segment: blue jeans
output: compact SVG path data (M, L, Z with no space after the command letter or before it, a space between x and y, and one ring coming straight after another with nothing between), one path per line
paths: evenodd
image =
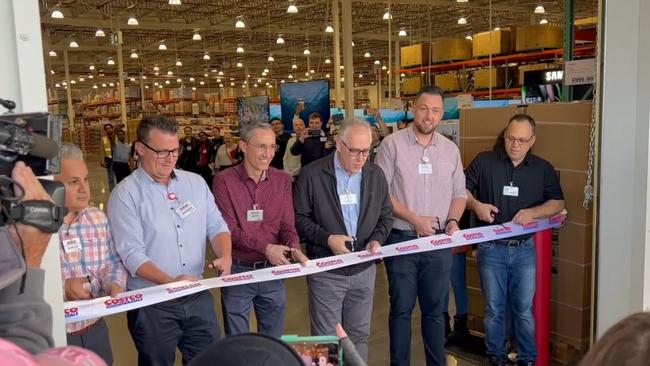
M456 311L455 315L466 315L468 306L468 296L466 282L466 252L462 252L452 256L451 281L455 299ZM448 290L445 299L445 312L448 312L449 298L449 294Z
M222 300L222 307L224 318L224 326L226 335L236 335L250 332L249 319L252 307L254 306L258 327L258 332L278 338L282 336L284 330L285 310L285 286L282 280L269 281L251 284L226 287L221 288ZM233 264L231 270L232 274L247 272L255 269Z
M527 362L535 361L537 353L535 338L535 322L532 311L535 288L536 266L536 256L534 242L532 238L518 246L510 247L492 242L478 243L479 251L478 262L482 288L486 304L484 325L485 323L487 356L504 360L506 356L506 320L507 306L510 306L514 327L518 353L518 360Z
M442 366L446 365L444 328L444 319L443 315L445 295L448 291L452 261L451 249L444 249L434 251L394 257L384 259L386 266L389 284L390 305L389 318L390 350L390 366L410 366L411 334L411 318L416 299L418 298L421 312L421 328L427 366L438 365ZM392 244L416 238L393 230L387 239L386 244Z
M186 365L197 355L219 338L220 332L216 316L213 298L209 291L204 291L195 294L133 310L127 312L128 327L138 352L138 366L170 366L174 365L176 347L180 349L183 358L182 363Z

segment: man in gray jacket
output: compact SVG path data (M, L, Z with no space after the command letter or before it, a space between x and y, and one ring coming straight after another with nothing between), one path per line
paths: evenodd
M313 259L365 250L376 253L387 238L392 226L392 210L387 183L382 170L371 162L367 162L371 147L372 138L371 127L367 122L355 119L344 123L340 130L336 144L336 152L303 167L297 182L294 198L297 232L307 244L307 255ZM335 325L341 322L363 359L367 359L376 269L376 264L372 261L308 276L309 298L309 307L312 335L335 335ZM321 266L326 266L329 261L323 261Z

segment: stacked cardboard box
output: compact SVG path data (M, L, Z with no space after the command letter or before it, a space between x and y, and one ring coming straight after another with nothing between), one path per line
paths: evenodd
M428 43L417 44L403 47L401 47L400 54L400 61L401 67L407 67L425 65L429 63L430 48Z
M561 27L537 24L518 27L516 31L516 51L520 52L525 51L543 49L548 49L561 48L563 45L563 31Z
M490 88L490 83L493 88L503 88L506 82L505 79L505 68L488 68L484 69L481 69L474 71L474 89L485 89Z
M453 38L441 38L434 40L431 44L431 59L432 63L465 60L472 58L472 42L462 37L455 37Z
M446 73L436 74L434 79L435 85L439 87L445 91L461 91L466 89L467 83L467 74L464 70L459 70Z
M557 247L554 252L551 305L551 341L552 357L561 362L567 364L576 362L586 351L589 343L591 312L592 238L592 209L586 210L582 207L587 165L592 103L586 102L569 103L535 104L528 106L525 111L537 120L536 141L533 152L549 161L557 171L565 198L565 206L569 213L567 224L559 231ZM479 152L491 149L496 137L506 125L508 120L517 110L515 106L505 107L461 110L461 154L464 164L468 165ZM469 324L471 329L482 332L484 303L480 291L480 283L477 268L472 258L467 259L467 280L469 296Z
M402 94L405 95L416 95L422 87L422 78L418 75L419 76L414 76L408 77L403 80L402 90Z
M498 30L494 31L484 32L474 34L472 38L473 56L474 58L492 55L500 55L509 53L511 48L511 32L508 30Z

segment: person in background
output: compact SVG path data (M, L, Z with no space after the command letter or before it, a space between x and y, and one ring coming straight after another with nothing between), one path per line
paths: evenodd
M214 126L212 129L213 135L214 135L211 141L214 147L214 151L216 154L216 151L221 145L225 143L225 139L221 133L221 129L218 127Z
M379 110L368 106L365 110L367 115L373 116L376 122L375 126L376 126L378 132L381 139L382 139L389 135L391 132L390 128L386 124L381 116Z
M126 176L128 176L131 172L130 163L129 165L130 160L131 144L126 141L126 132L121 128L116 132L117 140L114 144L113 153L113 168L118 185Z
M330 137L322 128L322 117L318 112L314 112L309 115L309 129L304 130L301 135L297 136L297 140L290 149L291 154L296 156L300 155L301 161L301 166L303 167L312 162L331 153L334 148L334 143Z
M552 216L562 211L564 207L563 193L554 168L550 163L529 152L536 141L536 124L533 118L525 114L515 114L508 122L504 137L504 147L478 154L465 171L468 206L476 215L478 226L510 222L521 225L526 225L534 220ZM507 334L506 316L508 309L512 312L518 354L517 365L533 366L537 355L535 336L535 322L532 311L535 288L536 256L533 235L527 234L504 239L479 243L478 265L485 302L485 340L490 366L501 366L506 364L506 346Z
M212 170L210 167L212 152L212 144L206 131L200 131L199 134L199 140L197 144L197 159L196 163L197 169L197 173L201 175L204 179L209 188L212 183Z
M184 131L184 135L180 142L181 148L182 150L178 160L178 167L184 170L196 173L198 173L197 167L198 155L198 144L199 142L197 138L193 136L193 131L191 126L185 126L183 130Z
M115 139L114 126L110 123L105 123L103 127L105 134L101 139L102 150L103 158L100 164L104 169L105 167L107 173L109 193L114 188L115 182L115 176L114 171L112 167L113 159L113 150Z
M301 155L293 155L290 150L297 141L297 136L301 135L305 129L305 125L303 120L298 118L293 120L293 133L287 143L286 150L284 154L283 161L283 166L285 171L291 175L294 180L298 175L300 171L301 167Z
M108 216L118 253L128 271L127 288L133 290L180 281L196 281L202 278L205 268L206 240L209 240L217 259L211 262L211 266L226 275L230 274L231 260L231 243L230 232L215 203L214 197L203 179L195 173L174 169L180 152L176 121L160 115L151 115L143 118L138 126L136 148L140 157L139 167L111 193L108 203ZM214 299L209 291L202 291L187 296L128 311L126 315L129 329L138 353L138 365L170 366L174 364L176 348L180 349L184 365L219 337L219 326L215 311Z
M287 147L288 141L291 137L291 135L285 132L284 124L281 119L276 117L271 120L271 125L276 136L276 143L279 147L279 150L275 154L271 163L271 166L277 169L283 170L283 160Z
M224 144L221 145L217 151L214 162L214 168L216 172L220 172L227 168L231 167L239 163L240 161L238 158L238 146L235 140L230 133L225 133L223 137L224 137Z
M623 366L647 366L650 359L650 312L639 312L627 316L609 328L597 341L583 358L578 365L581 366L608 366L612 365Z
M243 163L217 174L212 187L216 202L232 234L232 273L240 273L287 264L294 260L303 263L308 260L300 250L299 239L295 227L291 178L286 172L269 166L279 146L275 144L276 133L268 123L254 123L242 128L239 146L244 155ZM283 334L285 313L285 288L283 279L221 288L225 332L228 336L250 332L249 321L251 310L254 306L259 332L279 338Z
M459 230L458 222L466 206L465 177L458 147L452 142L436 131L444 115L444 92L436 86L424 86L416 97L413 108L414 121L409 127L388 135L380 145L375 163L383 169L389 184L395 219L387 244L393 244L437 233L452 235ZM389 313L390 357L392 366L405 366L411 364L411 320L415 301L419 300L422 317L421 329L427 366L445 365L444 300L448 290L452 263L451 248L428 252L385 258L389 285L390 307Z
M71 144L66 143L61 146L59 153L61 173L54 178L65 185L65 207L69 210L64 219L64 224L59 228L61 272L64 285L64 297L65 301L87 300L108 295L115 296L124 291L126 283L126 270L117 254L106 215L98 208L89 206L90 190L88 179L88 170L81 149ZM108 365L112 365L113 357L107 326L103 318L95 318L66 325L67 344L87 348L98 354Z

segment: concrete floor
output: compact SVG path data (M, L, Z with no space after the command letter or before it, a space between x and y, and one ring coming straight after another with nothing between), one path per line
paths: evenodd
M369 365L388 365L389 361L388 308L389 310L388 289L385 267L380 264L377 273L372 320L372 333L369 346ZM302 336L309 336L309 329L306 280L302 277L286 280L287 296L286 294L287 310L285 325L285 334L294 334ZM109 328L114 358L114 366L137 365L137 353L127 328L125 313L110 316L106 318ZM107 178L105 169L100 167L98 157L87 157L92 195L90 203L104 210L108 196ZM420 312L416 305L412 322L412 365L425 365L420 326ZM212 294L215 300L215 304L220 304L220 292L213 289ZM220 306L216 306L216 310L221 324L223 319ZM475 365L458 359L457 365L464 366ZM179 352L177 352L176 365L181 365ZM252 329L255 329L255 318L251 316ZM450 306L450 313L454 312L453 302ZM206 271L206 277L212 274ZM455 363L450 361L450 366Z

